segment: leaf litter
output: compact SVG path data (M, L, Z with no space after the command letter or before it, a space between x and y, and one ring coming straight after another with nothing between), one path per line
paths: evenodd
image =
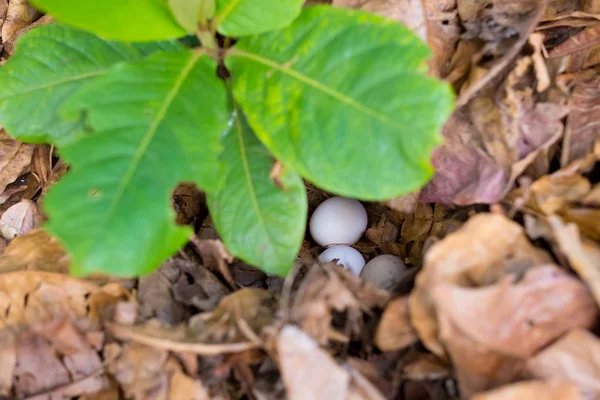
M402 22L415 31L432 49L429 72L450 82L458 93L457 108L442 131L446 141L434 153L435 176L423 190L383 204L365 203L370 223L364 236L355 246L368 260L380 254L398 255L409 267L403 280L389 291L379 289L331 263L319 265L314 261L320 249L307 234L292 272L285 280L264 274L230 255L218 238L207 211L204 195L189 184L180 185L172 197L178 223L194 226L197 236L155 272L132 281L104 276L69 277L69 259L61 244L42 230L44 195L68 168L54 147L21 143L0 132L0 397L36 399L406 399L417 400L600 399L600 340L597 335L600 298L600 92L600 1L592 0L467 1L332 0L333 6L365 9ZM0 1L2 60L9 58L18 35L52 20L38 13L24 0ZM309 213L330 195L307 183Z

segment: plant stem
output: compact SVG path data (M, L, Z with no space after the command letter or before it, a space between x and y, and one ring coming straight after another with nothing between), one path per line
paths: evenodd
M197 30L196 35L200 41L203 47L204 47L208 49L215 49L218 47L214 37L210 31L201 28Z

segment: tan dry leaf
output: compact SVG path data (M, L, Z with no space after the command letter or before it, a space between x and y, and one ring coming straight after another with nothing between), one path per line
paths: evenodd
M408 302L408 297L400 297L389 302L380 320L376 330L374 340L377 347L383 351L390 351L399 350L408 346L418 341L418 336L411 324L409 315Z
M281 331L277 339L277 349L281 374L290 400L344 400L348 392L350 381L350 375L332 359L324 350L320 349L317 343L308 335L295 326L287 325Z
M35 8L29 4L27 0L11 0L9 3L4 24L2 25L1 36L4 43L9 42L14 40L14 37L17 31L31 24L39 15L39 14Z
M480 213L474 216L459 230L451 234L431 247L425 257L424 267L417 277L415 287L409 298L411 320L425 346L439 357L445 358L445 352L438 338L438 325L436 317L436 304L430 292L435 286L450 284L467 287L488 285L497 281L507 274L522 273L532 266L551 263L552 259L548 254L531 245L520 226L501 215Z
M157 318L163 322L171 324L178 324L191 317L190 305L202 311L212 310L222 298L229 294L229 290L206 268L193 262L180 259L173 259L167 261L157 270L151 274L140 277L138 285L138 299L140 303L139 320L143 321L152 318Z
M547 400L584 400L576 386L570 383L547 381L528 381L505 386L487 392L475 394L470 400L538 400L542 399Z
M589 286L596 300L597 304L600 304L600 249L596 243L580 238L579 231L575 224L566 224L558 217L552 216L547 219L553 232L555 238L561 251L566 255L572 268Z
M462 393L466 395L512 382L520 376L524 367L524 360L571 329L592 327L597 317L597 308L586 287L578 280L553 265L531 267L522 278L518 276L507 276L494 285L472 289L449 285L442 285L432 288L432 295L436 304L437 318L440 329L439 337L450 355Z
M587 70L579 73L562 76L556 79L564 81L571 92L571 110L567 118L567 122L563 147L563 152L561 156L561 163L564 167L573 161L584 157L593 151L594 143L600 139L600 131L597 126L597 121L600 120L600 66L595 69Z
M9 137L3 129L0 129L0 193L4 192L7 185L14 181L28 169L35 146L27 144L24 144Z
M363 281L348 271L332 263L316 264L310 267L309 273L304 279L295 296L290 313L291 320L318 342L322 344L326 343L333 332L331 327L333 311L345 312L346 318L343 336L354 339L363 333L364 315L374 308L382 308L390 298L390 293L371 285L365 285Z
M190 239L196 248L202 259L202 265L206 268L211 271L220 273L229 285L231 289L236 289L237 285L231 274L229 266L235 259L233 255L229 253L222 242L217 239L201 239L197 237L193 237Z
M573 384L577 386L585 399L600 399L600 341L597 337L585 330L578 329L572 331L556 342L536 355L528 361L527 366L530 374L537 378Z
M3 213L0 219L0 235L6 239L11 240L39 227L41 220L41 216L36 203L30 200L23 200L9 208Z
M69 261L67 254L58 241L43 230L33 230L11 241L0 258L0 272L5 273L23 270L52 272L66 274L68 273Z

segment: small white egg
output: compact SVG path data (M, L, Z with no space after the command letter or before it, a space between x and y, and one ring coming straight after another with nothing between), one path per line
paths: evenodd
M364 268L360 276L365 280L371 282L382 289L391 290L403 277L407 269L407 267L399 257L392 255L385 254L376 257L369 261Z
M350 246L344 245L337 245L328 248L319 255L318 260L321 263L325 263L338 259L337 264L340 265L349 270L354 274L359 276L366 262L360 252Z
M311 235L316 242L322 246L344 244L351 245L357 242L367 228L368 220L366 210L358 200L340 197L332 197L319 205L312 215L309 228Z

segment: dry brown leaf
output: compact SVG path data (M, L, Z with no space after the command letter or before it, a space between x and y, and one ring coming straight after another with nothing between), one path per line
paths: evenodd
M584 400L576 386L570 383L566 383L549 381L529 381L517 383L486 392L477 394L470 399L473 400L538 400L542 399L549 400Z
M183 372L181 367L175 358L165 351L134 343L129 343L122 347L116 344L107 345L104 351L105 358L109 360L108 369L123 389L126 398L142 400L143 399L153 399L176 400L182 399L199 400L206 400L210 398L206 390L200 381L192 378Z
M35 8L29 4L27 0L11 0L9 3L4 23L2 26L1 35L3 43L14 41L14 37L17 31L31 24L39 15L39 14Z
M208 213L205 203L204 194L199 191L194 184L188 184L181 184L177 186L173 194L172 199L173 205L176 212L176 224L185 225L195 223L198 218L201 222Z
M439 337L450 355L463 394L467 395L512 382L520 376L524 367L524 360L571 329L591 327L597 317L597 308L586 288L581 282L554 266L549 265L530 268L518 282L519 276L508 276L494 285L473 289L447 285L431 289L436 303L437 318L440 329Z
M548 220L553 232L556 241L561 250L567 257L571 266L577 273L589 286L598 304L600 304L600 249L596 243L581 239L576 224L564 224L561 219L555 216L550 216Z
M36 203L30 200L22 200L22 201L12 206L5 211L0 219L0 235L6 239L11 240L17 236L20 236L32 230L39 228L41 220L41 216Z
M23 144L9 137L3 129L0 129L0 193L4 192L6 186L17 179L20 175L24 173L30 164L34 148L34 145Z
M522 375L528 357L572 328L588 327L596 320L597 308L583 283L551 264L552 260L546 253L533 247L526 239L522 227L501 215L479 214L472 218L459 230L433 246L426 255L424 268L417 278L415 289L410 296L410 318L422 341L430 350L441 357L449 356L455 369L463 396L511 382Z
M281 331L277 339L277 350L282 378L287 390L287 394L290 400L305 400L309 399L320 400L345 400L349 387L350 381L350 375L332 359L324 350L320 349L317 343L308 335L295 326L287 325Z
M440 357L445 357L445 352L437 337L438 329L436 318L436 306L429 290L439 285L453 284L463 286L485 286L498 281L502 276L512 273L522 273L532 266L550 263L552 260L548 254L536 248L530 244L520 226L501 215L481 213L473 217L458 231L449 235L441 241L432 246L426 255L424 267L417 277L415 288L409 298L411 320L425 346Z
M600 399L600 340L587 331L579 329L572 331L561 339L539 353L528 361L527 365L530 374L538 378L560 382L564 384L573 384L577 387L585 399Z
M4 273L17 271L21 270L55 272L64 274L68 273L69 261L68 257L65 251L57 240L42 230L34 230L12 240L0 258L0 272Z
M190 261L179 259L173 259L166 262L157 270L151 274L140 277L138 285L138 299L140 303L139 320L143 321L152 318L157 318L161 321L170 324L178 324L191 317L190 305L202 311L212 310L223 297L229 294L229 290L209 271L202 266Z
M568 85L571 90L571 110L567 120L561 163L564 166L575 160L582 158L593 151L594 143L600 139L600 131L597 127L597 121L600 120L600 67L593 70L588 70L575 74L564 76L560 78Z
M504 0L494 0L486 2L474 2L470 0L457 0L458 13L462 24L467 30L462 36L463 40L478 41L485 43L472 57L466 57L463 62L471 63L470 75L460 89L456 107L463 107L484 88L504 72L507 66L519 53L544 13L545 7L545 0L531 0L515 2Z
M379 289L372 285L366 285L356 276L333 263L312 265L295 296L290 313L290 319L318 342L324 344L333 333L332 322L333 311L346 312L346 318L342 333L346 338L354 338L364 333L362 329L364 325L364 313L368 313L372 308L382 308L387 302L390 296L389 292Z
M406 347L418 340L418 336L411 324L409 315L408 302L408 297L400 297L388 303L375 332L375 336L374 340L377 347L383 351L392 351L401 349Z
M237 287L236 283L231 274L229 266L235 259L235 257L227 251L223 243L217 239L200 239L197 237L192 237L191 240L200 255L202 259L202 265L209 270L215 272L219 272L230 286L231 289L236 289Z

